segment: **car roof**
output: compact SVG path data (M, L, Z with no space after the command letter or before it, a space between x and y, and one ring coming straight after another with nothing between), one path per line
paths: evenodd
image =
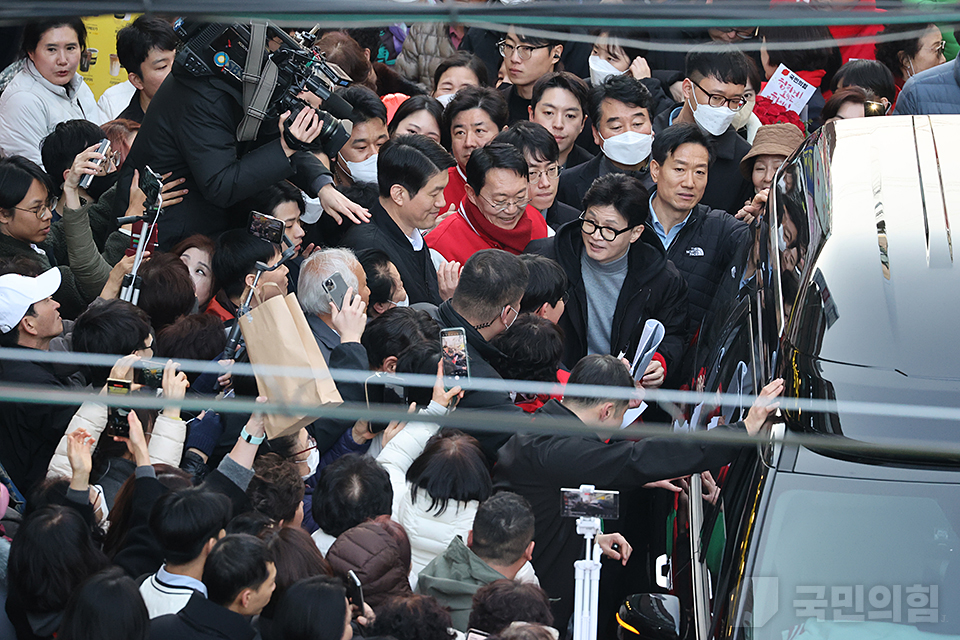
M803 353L838 362L878 367L913 376L960 380L960 256L952 244L951 227L960 228L960 116L890 116L846 120L826 125L802 153L814 161L808 163L806 198L820 201L810 207L824 232L818 248L810 247L808 277L819 283L809 295L817 295L825 317L820 336L795 335L795 344Z

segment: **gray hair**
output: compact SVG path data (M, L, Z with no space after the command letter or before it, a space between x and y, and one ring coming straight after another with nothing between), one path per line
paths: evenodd
M360 264L352 250L341 248L334 248L316 252L302 263L297 289L298 298L304 311L311 314L322 315L331 313L330 299L322 286L324 281L336 272L339 272L347 286L353 288L354 292L358 292L359 282L354 272L354 268Z

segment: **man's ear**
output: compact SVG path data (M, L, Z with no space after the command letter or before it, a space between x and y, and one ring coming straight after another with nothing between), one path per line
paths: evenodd
M531 120L534 114L534 110L532 105L531 105L529 106L528 107L528 119Z
M248 288L253 288L254 284L256 280L256 276L254 273L250 273L245 276L244 281Z
M473 530L471 529L472 530L468 531L466 543L468 548L471 548L473 545Z
M548 303L544 302L534 313L536 315L540 317L545 318L548 311Z
M382 303L378 302L373 305L373 309L379 314L383 314L383 313L391 308L388 302L384 302Z
M595 123L592 123L591 128L595 144L599 147L602 147L602 139L599 134Z
M630 235L630 242L631 244L637 241L641 236L645 228L645 225L638 225L631 230Z
M396 373L397 364L398 358L392 355L387 357L383 360L382 367L384 371L391 373Z
M681 87L682 93L685 100L691 99L691 97L693 94L693 86L692 82L689 78L685 78L682 82ZM692 102L696 102L696 100L691 100Z
M477 201L477 197L476 193L470 185L466 183L465 188L465 192L467 197L473 205L479 207Z
M35 325L36 317L34 316L26 315L21 320L19 324L19 328L26 334L33 336L39 335Z
M522 557L527 561L532 562L532 554L534 549L535 543L532 539L527 546L524 552Z
M246 609L252 596L254 592L251 588L244 588L238 596L237 601L241 608Z
M615 402L609 401L601 404L598 409L598 416L600 420L605 422L612 419L615 414Z
M662 167L655 159L651 158L649 164L649 171L650 177L653 183L656 184L658 183L659 173Z
M561 57L564 48L562 44L554 46L552 53L552 57L554 61L559 61Z
M138 74L129 71L128 75L128 79L133 86L138 90L144 90L144 85L142 79Z
M407 193L405 188L398 184L393 184L390 189L390 196L392 201L398 206L403 206L407 199Z

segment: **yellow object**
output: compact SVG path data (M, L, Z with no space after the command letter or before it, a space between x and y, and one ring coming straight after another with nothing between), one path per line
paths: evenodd
M87 31L87 49L82 53L80 67L78 71L98 99L107 88L127 81L127 71L120 66L116 51L116 35L118 31L128 25L140 15L138 14L114 14L110 15L83 18Z

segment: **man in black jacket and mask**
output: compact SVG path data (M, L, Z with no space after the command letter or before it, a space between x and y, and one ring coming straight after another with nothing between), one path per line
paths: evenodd
M708 444L701 440L654 438L606 443L598 436L563 436L516 434L502 447L493 476L495 489L512 491L529 500L535 515L533 564L541 583L552 599L556 625L564 629L573 609L574 562L584 556L584 540L577 532L575 519L562 517L560 493L561 488L592 484L602 491L638 489L651 482L681 477L724 465L737 455L741 445L717 443ZM629 403L627 399L577 397L567 394L562 401L550 400L536 413L534 423L547 427L554 421L578 421L593 427L619 427ZM591 355L584 358L573 368L568 383L633 388L634 380L622 362L612 356ZM764 388L745 420L732 425L721 425L717 429L756 435L775 406L769 402L783 390L783 379L777 379Z
M226 229L245 226L246 220L232 218L228 208L282 180L288 179L310 196L319 197L325 211L337 219L342 215L358 223L367 219L367 212L335 190L330 172L313 153L292 149L279 133L290 114L281 114L279 120L263 120L257 138L249 142L237 142L237 129L243 118L243 95L240 87L225 80L226 76L195 76L178 61L155 95L134 143L119 172L116 213L123 216L134 170L142 171L147 165L160 174L172 172L171 179L186 178L183 187L188 190L181 203L164 209L158 223L159 247L168 249L182 238L198 233L214 237ZM304 109L292 121L290 132L298 141L309 143L316 139L322 124L313 110Z
M569 281L568 296L565 311L559 323L564 332L564 364L571 368L586 354L609 354L633 358L644 324L649 319L657 319L664 325L665 335L658 349L659 357L652 362L643 379L644 387L660 386L667 371L679 361L687 340L687 287L677 270L666 258L662 245L648 243L642 239L649 195L638 179L614 172L598 178L584 197L584 213L581 218L563 226L554 237L531 242L526 251L540 254L557 261L564 270Z

